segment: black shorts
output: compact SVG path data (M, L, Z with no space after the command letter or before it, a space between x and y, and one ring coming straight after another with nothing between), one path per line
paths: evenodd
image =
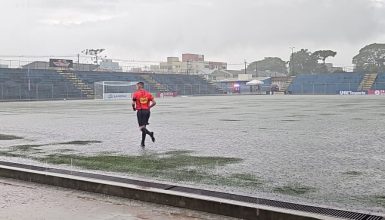
M137 117L139 126L144 126L150 124L148 123L150 116L150 111L148 110L137 110Z

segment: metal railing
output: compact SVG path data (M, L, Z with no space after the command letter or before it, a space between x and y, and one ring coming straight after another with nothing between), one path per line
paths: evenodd
M0 83L0 101L7 101L18 100L22 101L35 100L52 100L75 99L85 99L88 97L79 90L74 88L69 84L59 85L43 83L18 84L10 84Z
M351 82L352 83L307 83L297 84L289 86L286 92L290 94L305 95L333 95L340 94L340 91L363 92L368 92L359 87L359 83L355 83ZM260 86L258 90L254 88L251 89L250 86L243 85L239 85L235 88L233 84L220 84L220 83L216 85L225 92L231 94L231 93L248 94L252 93L254 94L259 93L263 94L266 92L270 91L270 85L264 85ZM373 90L385 90L385 82L375 82L371 88Z
M52 100L75 99L89 99L89 97L81 91L69 83L62 84L56 83L25 83L19 84L15 83L11 84L7 83L0 83L0 101L12 101L45 100ZM171 92L176 92L177 95L198 95L221 94L216 88L211 85L207 84L174 84L170 85L162 84ZM158 93L159 91L152 85L146 84L145 89L152 93Z
M361 88L360 89L359 83L305 83L302 84L294 86L289 86L288 91L286 92L293 94L301 94L322 95L327 95L340 94L341 91L362 92L367 92ZM378 82L373 84L372 89L376 90L377 89L385 89L385 82Z

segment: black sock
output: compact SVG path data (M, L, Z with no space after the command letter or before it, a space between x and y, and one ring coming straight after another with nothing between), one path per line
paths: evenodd
M147 134L151 136L151 132L144 127L142 128L142 132L146 132L144 133Z
M146 134L142 129L142 139L141 143L144 145L145 144Z

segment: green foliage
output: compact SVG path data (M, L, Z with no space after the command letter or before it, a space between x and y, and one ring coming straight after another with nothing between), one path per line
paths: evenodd
M262 60L253 62L248 65L247 70L251 72L256 70L256 67L258 71L267 71L280 73L287 74L286 62L281 59L282 58L274 57L267 57Z
M292 55L289 62L290 72L291 75L303 74L320 73L327 73L329 72L327 66L326 68L325 62L328 57L334 57L337 53L337 52L330 50L320 50L316 51L313 53L311 52L307 49L301 49L301 50L294 53ZM322 61L322 63L318 63L318 61Z
M318 63L318 61L317 57L313 56L311 52L307 49L300 49L302 50L296 52L291 55L289 66L290 66L290 75L305 74L314 73L317 67Z
M330 50L320 50L316 51L311 55L317 58L317 60L321 60L323 63L324 64L325 64L325 60L329 57L334 57L337 53L337 52Z
M366 46L362 48L356 56L354 56L352 62L356 65L355 69L356 71L371 72L381 72L385 71L385 44L378 44L374 43Z

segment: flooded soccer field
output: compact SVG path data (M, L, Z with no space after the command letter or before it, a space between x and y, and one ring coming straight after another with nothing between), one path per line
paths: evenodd
M149 130L155 132L156 142L152 143L148 137L145 150L140 147L140 133L137 127L136 116L129 101L73 101L0 103L0 159L10 161L93 171L118 175L172 182L206 188L268 198L347 209L358 211L385 212L385 97L377 96L220 96L216 97L181 97L169 99L160 99L151 114Z

